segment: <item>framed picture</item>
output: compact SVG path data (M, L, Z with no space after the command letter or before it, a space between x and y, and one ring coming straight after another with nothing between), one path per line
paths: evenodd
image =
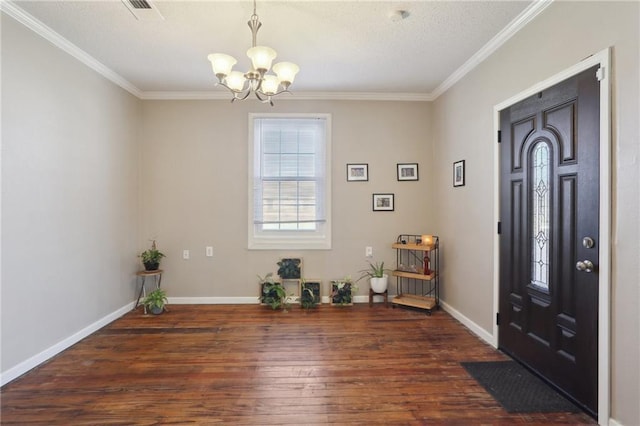
M364 163L359 164L347 164L347 181L368 181L368 164Z
M419 181L418 172L418 163L397 163L397 181Z
M453 187L465 186L465 160L461 160L453 163Z
M394 194L373 194L373 211L394 211Z

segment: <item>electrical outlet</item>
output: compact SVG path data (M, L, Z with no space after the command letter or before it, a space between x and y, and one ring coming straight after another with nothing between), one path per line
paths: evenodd
M372 247L368 246L365 249L365 256L369 258L372 258L373 256L373 251Z
M213 247L211 246L207 246L206 249L206 256L209 257L213 257Z
M183 250L183 258L184 260L188 260L190 257L190 251L188 250Z

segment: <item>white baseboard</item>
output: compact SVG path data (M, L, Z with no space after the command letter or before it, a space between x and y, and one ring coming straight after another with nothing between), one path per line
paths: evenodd
M254 297L168 297L168 304L245 304L259 304L258 296ZM355 296L353 299L354 303L368 303L369 299L368 296ZM323 296L322 303L326 304L330 303L330 296ZM383 300L381 296L374 296L374 302Z
M132 302L109 314L72 335L59 342L39 353L9 369L0 374L0 386L3 386L32 369L45 362L74 344L129 312L135 304Z
M168 305L175 304L244 304L258 304L259 300L257 296L255 297L168 297Z
M610 426L624 426L623 424L619 422L614 419L610 418L608 424Z
M487 343L497 349L497 341L496 337L491 334L467 317L445 302L440 299L440 304L443 309L447 312L471 331Z

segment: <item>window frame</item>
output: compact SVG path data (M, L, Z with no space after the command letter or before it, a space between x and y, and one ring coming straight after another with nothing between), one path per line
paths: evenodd
M248 126L248 250L328 250L332 248L331 191L331 172L332 168L331 163L331 114L325 113L249 113ZM324 194L325 222L315 231L304 230L300 231L266 231L258 230L254 221L254 182L255 152L255 120L264 118L291 119L307 119L312 118L325 120L325 154L324 163L325 171Z

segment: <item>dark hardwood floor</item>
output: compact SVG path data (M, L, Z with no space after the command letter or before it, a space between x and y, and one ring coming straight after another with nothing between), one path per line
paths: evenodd
M350 307L335 307L323 305L310 313L293 306L287 314L257 305L172 305L169 312L157 317L143 315L141 310L131 312L1 389L1 423L9 425L40 424L44 425L217 424L231 425L392 424L591 424L596 423L585 414L557 413L535 414L509 414L461 368L461 361L502 360L504 356L483 342L442 310L428 316L421 312L361 304Z

